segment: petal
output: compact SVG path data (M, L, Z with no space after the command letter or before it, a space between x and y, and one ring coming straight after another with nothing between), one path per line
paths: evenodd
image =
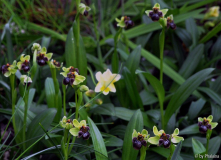
M118 82L116 81L120 80L121 76L120 74L113 74L113 78L114 77L116 78L112 81L114 82Z
M133 140L133 138L138 136L138 134L136 130L134 129L133 128L132 138Z
M81 128L82 127L80 123L75 119L73 121L73 125L77 128Z
M147 10L144 12L148 15L146 16L149 16L149 12L153 10Z
M112 71L111 73L110 69L107 69L103 74L103 78L106 79L113 77L112 76Z
M24 54L22 54L20 59L23 63L25 60L29 61L30 60L30 56L28 55L24 56Z
M163 13L163 18L165 16L168 11L168 9L161 9L163 10L159 10ZM173 20L173 19L172 18L172 20Z
M210 122L212 122L213 118L213 116L211 115L207 117L207 120Z
M26 61L24 59L25 54L21 54L20 59L22 62Z
M176 128L173 133L172 136L177 136L179 134L179 130L180 129Z
M172 142L175 143L179 143L179 142L184 140L184 138L179 136L173 136L171 139Z
M109 91L108 87L107 90L106 88L103 92L104 95L108 95Z
M62 122L66 122L67 121L67 117L65 115L62 119Z
M66 123L63 123L61 120L59 123L62 128L65 128L66 127Z
M73 85L77 85L83 82L86 78L83 76L79 75L75 75L75 79Z
M13 74L15 74L17 71L18 70L13 68L9 71Z
M158 136L154 136L156 137L150 137L148 140L149 143L157 145L159 144L159 141L160 137Z
M47 51L47 50L44 46L41 50L41 53L46 53Z
M69 68L63 67L62 66L62 70L65 72L69 72L70 68L69 66Z
M102 76L102 73L101 72L97 72L95 76L96 76L97 81L101 81L102 77L101 79Z
M153 130L154 135L158 136L159 134L158 130L156 126L155 127L154 125Z
M210 123L212 128L213 129L219 124L216 122L212 122Z
M95 88L95 92L101 92L102 90L100 89L104 86L100 83L98 83Z
M17 65L18 69L20 70L23 62L18 62Z
M9 77L11 74L11 72L7 71L4 75L5 77Z
M141 133L143 135L148 135L148 131L145 129L143 129Z
M49 61L52 57L54 55L52 54L54 53L48 53L44 56L48 58Z
M111 83L108 87L111 92L116 92L116 89L113 83Z
M62 73L59 73L65 77L67 77L67 72L61 72Z
M198 122L202 122L203 120L203 118L202 117L198 117Z
M116 22L120 23L122 21L120 19L116 18L115 17Z
M83 126L87 127L86 126L86 120L82 120L81 122L80 120L80 125Z
M77 128L73 128L68 131L74 136L78 136L78 132L81 131Z

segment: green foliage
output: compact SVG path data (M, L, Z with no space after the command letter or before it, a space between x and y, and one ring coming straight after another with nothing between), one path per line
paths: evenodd
M22 70L18 70L14 77L6 78L0 71L0 125L3 126L1 130L0 159L4 158L6 151L9 151L10 159L35 159L41 154L43 159L50 157L52 159L107 159L121 159L126 160L145 159L192 160L201 158L196 156L207 154L220 155L221 140L220 135L220 126L207 131L208 135L200 133L197 118L213 115L213 122L217 122L219 126L221 121L221 79L220 72L221 16L205 18L210 7L220 5L216 0L172 0L157 0L151 1L125 0L121 2L103 0L81 1L67 1L37 0L33 1L21 0L1 0L0 11L1 17L0 22L0 67L15 60L19 61L21 54L30 55L30 72L26 73ZM62 68L51 69L49 60L45 66L37 65L37 50L34 55L31 49L34 43L40 43L42 47L46 47L48 52L53 54L52 58L67 68L71 66L79 69L79 74L86 78L84 84L91 90L95 90L96 85L96 73L103 72L109 68L113 74L121 74L120 81L113 82L117 92L110 92L107 96L97 92L91 97L79 91L80 86L63 85ZM169 148L148 146L142 147L139 152L133 148L132 137L133 129L140 131L145 128L152 138L153 125L171 135L175 128L179 128L179 135L184 136L184 141ZM90 137L87 141L77 136L73 137L68 130L61 128L59 123L64 115L71 120L77 117L79 122L86 119L89 129ZM165 18L172 15L177 29L162 28L158 22L153 22L146 14L152 10L155 3L163 10L168 9ZM123 16L128 16L135 23L133 27L127 27L119 29L116 25L115 17L119 19ZM29 88L28 100L24 95L26 90L20 80L20 75L26 75L31 77L33 81ZM78 14L80 2L91 8L86 17L83 12ZM215 26L208 26L208 22Z

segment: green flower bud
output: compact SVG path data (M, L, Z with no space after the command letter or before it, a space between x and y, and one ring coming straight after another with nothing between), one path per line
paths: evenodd
M103 103L102 99L96 99L95 102L97 105L102 105Z
M89 90L89 88L85 85L81 85L80 87L80 91L83 92L85 92Z
M86 96L91 97L92 98L96 96L96 94L93 90L89 90L85 92Z
M31 49L33 53L35 50L40 51L41 51L41 45L37 43L34 43Z

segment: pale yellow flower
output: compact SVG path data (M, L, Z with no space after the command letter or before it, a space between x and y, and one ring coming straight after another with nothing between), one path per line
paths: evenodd
M208 9L210 10L208 12L210 17L218 17L219 15L219 6L215 6Z
M116 92L116 87L115 89L114 83L120 79L122 77L118 74L112 74L112 73L108 68L107 71L106 71L102 74L101 72L97 72L96 74L96 78L98 82L95 88L95 92L103 92L104 95L106 95L110 92Z

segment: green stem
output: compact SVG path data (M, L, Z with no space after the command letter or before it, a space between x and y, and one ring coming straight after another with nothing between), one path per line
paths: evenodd
M142 148L140 150L140 160L145 160L146 156L146 151L147 147L142 146Z
M68 137L67 145L66 148L66 152L67 158L68 160L69 150L69 144L71 136L71 134L69 134Z
M119 61L117 51L117 46L120 34L122 33L122 29L121 27L115 35L114 38L114 53L112 59L112 69L114 73L117 73L118 71L118 67Z
M160 81L162 85L163 83L163 54L164 50L165 36L165 29L163 28L159 38L160 50Z
M207 132L206 137L207 141L206 148L206 154L208 154L209 142L212 132L213 131L208 129Z
M82 94L79 89L75 92L75 100L76 106L75 119L79 120L78 119L78 117L80 105L82 101ZM71 147L70 145L69 154L67 155L69 155L74 145L74 144L76 137L73 137Z
M62 84L63 94L63 108L64 116L66 116L66 85Z
M77 24L76 31L75 39L76 43L76 54L79 55L79 52L80 48L79 50L80 40L80 18L79 13L80 15L79 8L80 0L76 0L76 8L77 10L76 23ZM75 67L79 66L78 63L80 62L76 61L77 66Z
M27 141L26 140L26 133L27 119L28 105L28 100L29 90L27 90L25 94L24 100L25 104L24 119L23 135L23 142ZM26 143L23 143L23 150L27 149L26 148Z
M209 140L211 139L207 138L206 151L207 155L208 154L209 142Z
M60 110L61 112L60 108L61 109L59 105L59 101L58 97L59 91L59 85L58 81L56 77L56 68L51 68L51 72L54 85L55 91L55 100L54 98L55 102L55 108L57 109L57 113L55 119L57 121L61 120L60 119L61 114Z
M17 133L16 125L15 121L15 117L14 112L15 114L15 107L16 97L15 84L14 86L15 82L15 75L13 74L9 77L10 79L11 88L12 102L12 117L13 115L12 120L13 126L15 134Z
M165 36L165 28L163 28L161 33L160 34L159 38L160 52L160 81L163 86L163 54L164 50ZM164 116L163 103L160 103L161 120L161 121L163 129L165 129L164 118Z
M37 70L37 64L36 60L37 56L37 50L35 50L33 56L33 68L31 74L31 79L33 80L36 72Z

